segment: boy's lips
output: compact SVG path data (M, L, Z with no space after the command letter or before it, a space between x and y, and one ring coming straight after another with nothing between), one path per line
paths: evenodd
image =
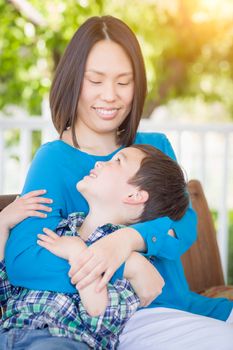
M97 178L97 176L96 172L92 169L89 174L89 176L93 178Z

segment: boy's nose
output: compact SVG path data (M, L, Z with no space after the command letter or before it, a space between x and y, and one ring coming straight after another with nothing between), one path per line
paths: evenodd
M101 168L103 166L103 162L99 161L98 160L95 164L95 168Z

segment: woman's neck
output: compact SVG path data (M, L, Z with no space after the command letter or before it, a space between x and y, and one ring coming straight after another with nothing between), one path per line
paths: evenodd
M78 128L76 132L76 136L79 147L81 151L101 156L109 154L115 151L115 150L121 146L117 142L116 132L106 133L99 134L92 130L87 130L89 131L82 132L82 128ZM71 129L67 129L69 130L64 131L61 139L74 147L72 138Z

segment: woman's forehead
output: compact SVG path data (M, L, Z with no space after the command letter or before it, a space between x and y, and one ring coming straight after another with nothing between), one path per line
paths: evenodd
M133 74L133 70L132 66L131 61L124 49L120 45L113 41L107 40L101 40L94 45L91 50L87 58L86 67L86 71L90 70L99 72L104 73L109 67L113 70L118 74L129 73Z

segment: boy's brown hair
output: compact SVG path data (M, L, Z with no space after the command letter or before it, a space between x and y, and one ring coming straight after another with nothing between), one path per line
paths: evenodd
M145 153L146 157L142 160L140 168L134 176L129 181L130 184L139 187L140 190L144 190L148 192L149 198L145 204L143 213L137 221L141 222L155 219L163 216L167 216L173 220L180 220L189 206L189 197L186 183L183 172L181 168L176 161L175 161L156 148L149 145L142 145L134 145L130 146L140 150Z

